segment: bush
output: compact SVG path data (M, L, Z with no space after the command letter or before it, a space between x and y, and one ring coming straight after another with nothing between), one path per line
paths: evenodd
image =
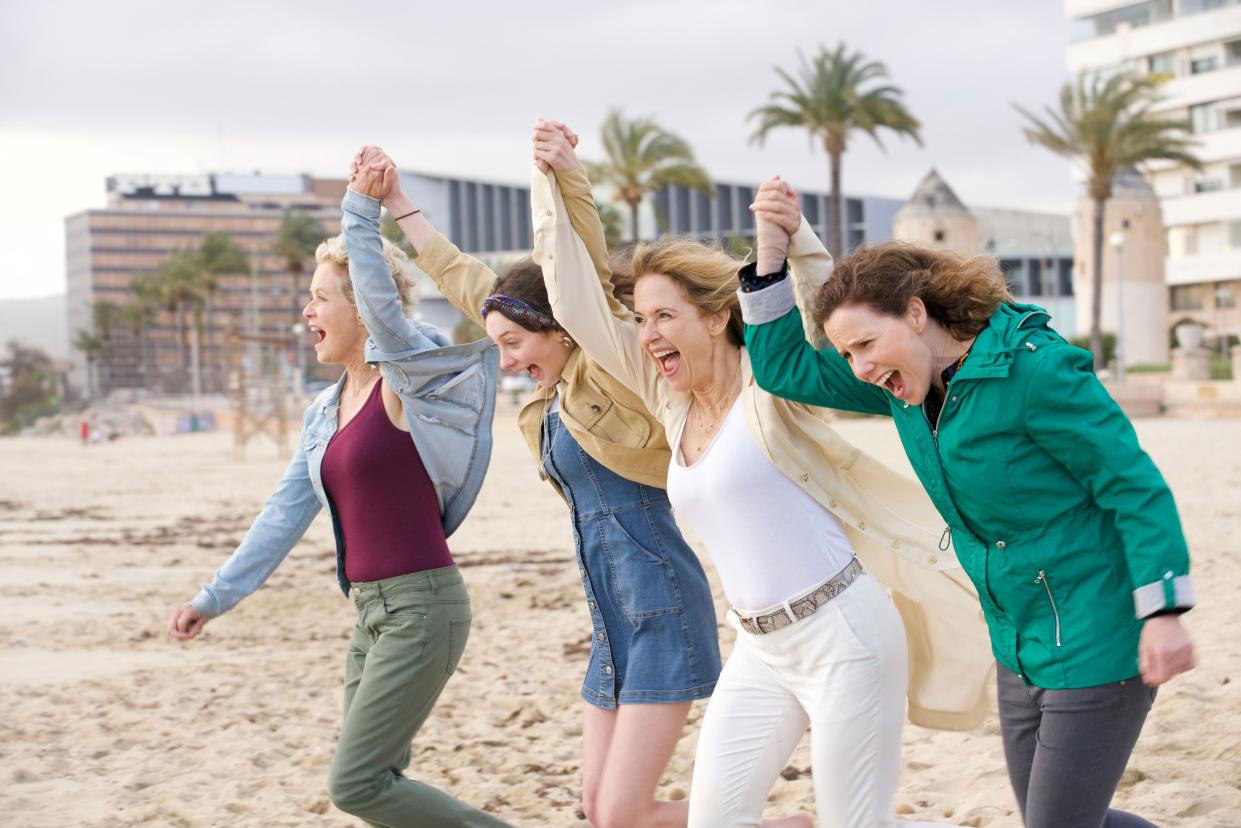
M1109 332L1102 332L1104 356L1104 364L1109 365L1114 361L1116 348L1116 334ZM1070 344L1088 351L1090 350L1090 335L1086 335L1074 337L1069 339Z
M1130 373L1142 374L1143 373L1167 373L1171 371L1171 364L1163 363L1141 363L1127 366L1126 370Z
M1228 380L1233 379L1232 364L1230 359L1213 358L1210 363L1210 378L1213 380Z

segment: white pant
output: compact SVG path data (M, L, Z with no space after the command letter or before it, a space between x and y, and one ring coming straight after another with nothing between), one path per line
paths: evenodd
M738 631L735 649L725 665L705 714L697 749L690 799L689 828L724 828L760 825L769 790L809 725L811 729L812 768L819 827L826 828L882 828L896 824L889 804L899 781L901 732L905 716L907 676L906 641L898 611L877 580L864 573L849 588L808 617L772 633L756 635L741 631L731 611L728 620Z

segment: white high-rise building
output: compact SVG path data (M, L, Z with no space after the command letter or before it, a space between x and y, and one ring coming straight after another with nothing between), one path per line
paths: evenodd
M1212 334L1241 332L1241 178L1241 0L1066 0L1065 9L1070 21L1069 69L1073 71L1156 73L1168 79L1161 91L1166 98L1155 114L1188 122L1198 144L1194 151L1205 165L1201 172L1163 161L1150 164L1147 178L1160 200L1167 237L1166 281L1170 289L1170 325L1189 317L1207 324Z

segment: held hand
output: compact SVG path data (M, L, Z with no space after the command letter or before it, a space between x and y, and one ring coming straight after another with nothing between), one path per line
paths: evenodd
M198 636L209 619L202 616L191 604L187 603L173 610L168 622L167 631L173 638L183 641L192 639Z
M1145 623L1139 642L1139 667L1143 683L1153 687L1163 684L1178 674L1189 670L1196 666L1196 658L1192 642L1178 615L1168 615L1148 619Z
M757 268L759 275L767 275L779 271L786 257L790 238L800 225L801 214L798 199L791 187L777 176L761 184L754 202L749 206L756 218L756 233L758 246Z
M579 164L574 150L578 142L578 136L561 122L545 120L541 118L535 122L533 134L534 158L540 170L545 173L549 170L566 171L576 168Z
M379 147L366 146L355 156L349 181L349 188L363 195L383 201L389 197L397 183L397 172L395 167Z

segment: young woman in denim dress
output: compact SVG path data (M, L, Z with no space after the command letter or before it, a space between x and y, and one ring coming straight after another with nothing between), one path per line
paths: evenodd
M392 172L394 183L384 202L418 253L416 264L433 278L442 293L498 345L504 370L528 373L539 386L518 417L521 429L539 465L540 476L554 487L568 504L578 567L592 623L592 643L583 686L583 812L595 826L685 826L686 803L655 801L655 791L680 737L692 701L710 696L721 668L713 601L704 570L675 525L665 488L669 449L662 428L636 397L578 349L551 315L541 270L529 260L517 263L499 279L484 264L460 251L432 226L401 189L392 160L373 148L363 148L355 163ZM558 153L548 154L548 162L578 167L572 151L577 136L558 125ZM598 224L588 182L578 170L584 185L574 192L572 210Z
M225 612L262 585L305 532L320 508L328 509L336 536L338 582L358 610L347 654L341 736L329 770L328 791L335 806L372 824L394 827L434 825L501 828L507 824L405 774L411 759L411 743L463 655L471 620L469 596L446 542L475 501L489 461L497 359L488 342L454 347L434 328L412 320L413 286L403 269L405 254L379 237L380 202L366 196L366 177L352 183L343 203L342 236L321 243L304 315L314 336L318 361L346 367L338 384L324 391L306 411L297 451L283 479L234 553L192 601L174 610L167 629L179 641L195 638L208 620Z

